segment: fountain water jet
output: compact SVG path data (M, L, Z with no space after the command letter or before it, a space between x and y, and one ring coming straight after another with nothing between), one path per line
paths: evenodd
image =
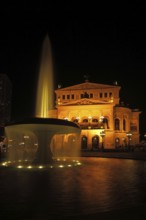
M50 118L49 110L53 109L53 67L52 62L51 47L50 42L48 36L46 36L43 45L42 53L41 62L38 81L38 86L36 104L36 116L33 118L28 118L18 121L14 123L10 123L5 126L6 135L9 141L8 144L8 159L12 161L18 160L17 161L29 159L33 164L48 164L52 163L53 159L53 153L51 147L53 137L60 134L65 135L77 135L75 139L76 141L76 150L75 148L76 155L73 156L78 156L79 148L79 138L80 130L79 126L72 122L60 119L54 118ZM57 144L57 137L56 141L53 148L56 148ZM72 149L68 155L71 156ZM69 147L72 148L72 146Z
M53 101L54 87L53 70L52 53L50 41L48 35L47 35L43 43L42 53L41 60L40 70L38 79L38 83L36 101L36 117L47 118L51 115L49 115L49 110L53 108Z

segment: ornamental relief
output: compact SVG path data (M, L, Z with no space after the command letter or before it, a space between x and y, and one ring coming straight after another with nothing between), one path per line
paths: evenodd
M116 113L115 115L114 113L114 118L120 118L121 119L122 118L122 114L118 113Z
M109 111L105 110L105 112L103 109L103 116L107 115L107 116L111 117L113 113L111 110L107 110Z
M70 111L69 114L69 118L78 117L79 117L79 115L78 111Z
M127 115L123 115L123 119L127 119L129 117Z
M87 110L82 110L81 109L80 114L81 116L85 115L83 116L87 116L91 115L91 112Z
M63 119L67 117L68 117L69 113L68 111L60 111L59 116L58 114L58 118Z
M93 115L97 116L101 116L102 114L102 112L98 110L94 111L96 110L92 111L91 110L92 117Z

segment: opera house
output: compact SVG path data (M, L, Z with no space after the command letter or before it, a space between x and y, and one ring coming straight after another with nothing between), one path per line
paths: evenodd
M141 112L137 109L132 109L128 106L126 106L122 103L120 103L120 99L119 94L121 87L117 84L110 85L94 83L90 82L86 79L83 83L71 86L64 88L59 88L55 90L56 98L56 108L50 112L51 116L56 118L68 120L73 122L78 123L81 129L81 135L80 139L81 143L81 150L93 150L114 149L125 148L129 146L134 146L139 144L139 116Z

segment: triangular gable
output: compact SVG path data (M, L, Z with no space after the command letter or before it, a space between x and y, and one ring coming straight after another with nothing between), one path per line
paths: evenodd
M54 91L62 91L75 90L79 90L94 89L99 89L104 88L102 89L107 88L121 88L118 86L111 85L101 84L93 83L89 82L85 82L85 83L78 84L76 85L63 88L61 88Z

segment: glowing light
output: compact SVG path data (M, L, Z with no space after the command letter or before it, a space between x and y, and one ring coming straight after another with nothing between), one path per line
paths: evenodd
M7 166L7 162L3 162L5 163L2 163L2 166Z
M110 99L111 104L112 103L113 103L114 100L112 96Z
M29 136L25 135L24 137L25 139L29 139Z
M20 142L19 145L24 145L25 143L24 142Z
M63 165L59 165L59 168L63 168L65 166Z
M51 45L48 36L47 36L44 41L43 45L42 54L42 59L38 81L37 99L36 102L36 116L39 117L46 118L49 116L47 112L53 108L53 95L49 95L49 94L53 94L54 89L53 86L54 85L53 80L53 71L52 56Z
M60 168L67 168L81 165L81 162L78 160L73 160L68 163L67 164L67 159L65 158L62 159L58 158L58 161L62 161L62 163L60 164L55 163L54 165L45 165L47 166L40 165L32 166L32 165L27 163L27 159L25 164L24 161L21 160L10 162L12 161L6 161L2 163L1 162L1 166L10 167L14 167L19 169L23 169L21 168L26 169L26 168L29 169L41 169L45 168L48 169L57 168L55 169ZM19 164L20 162L21 161L21 164Z
M100 117L99 121L102 122L103 122L104 116L100 116Z
M66 165L69 167L72 167L72 165L70 164Z
M92 118L92 116L88 116L89 122Z
M24 167L20 165L16 167L19 168L19 169Z

